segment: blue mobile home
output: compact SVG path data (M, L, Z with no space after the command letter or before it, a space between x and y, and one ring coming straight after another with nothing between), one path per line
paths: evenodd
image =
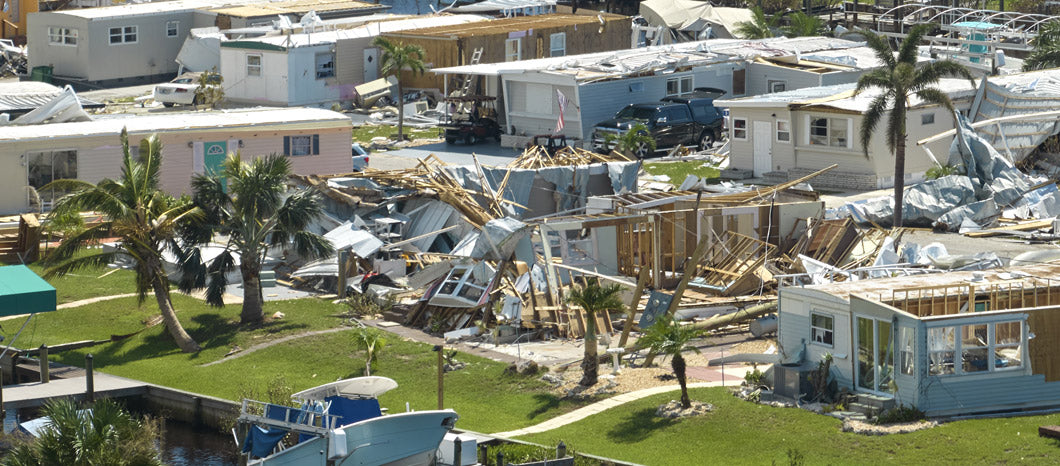
M933 417L1057 408L1060 404L1060 359L1053 351L1060 333L1060 281L1051 281L1060 271L1060 265L1045 264L976 275L969 271L808 286L780 288L778 341L786 363L816 363L827 353L833 355L833 373L839 385L854 393L893 398L898 403L916 407Z

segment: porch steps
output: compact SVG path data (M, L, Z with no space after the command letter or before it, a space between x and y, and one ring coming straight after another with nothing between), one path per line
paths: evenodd
M866 404L858 402L855 402L848 405L847 408L852 412L859 413L868 418L873 418L877 416L881 411L879 408Z
M857 401L850 404L848 408L852 411L863 414L868 417L876 417L881 413L895 407L895 403L894 398L869 394L857 394Z

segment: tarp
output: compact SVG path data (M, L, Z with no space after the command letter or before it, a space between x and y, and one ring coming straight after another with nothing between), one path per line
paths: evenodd
M7 316L55 311L57 298L55 288L24 265L0 266L0 316Z
M709 2L689 0L647 0L640 3L640 15L652 26L665 26L678 31L699 33L711 27L714 35L719 38L739 38L735 33L737 23L753 21L752 12L748 9L740 8L714 7Z

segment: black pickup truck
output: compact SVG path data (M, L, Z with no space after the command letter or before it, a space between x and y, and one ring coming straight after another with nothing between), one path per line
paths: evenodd
M619 111L614 118L601 122L594 127L592 142L595 151L604 152L612 150L613 142L609 142L608 133L618 137L639 123L647 127L656 143L656 152L662 152L679 145L690 147L697 147L701 150L708 149L722 135L724 120L722 112L713 105L714 98L721 94L712 93L711 97L697 97L697 93L690 97L666 97L661 102L632 104ZM646 149L634 155L642 158L650 155Z

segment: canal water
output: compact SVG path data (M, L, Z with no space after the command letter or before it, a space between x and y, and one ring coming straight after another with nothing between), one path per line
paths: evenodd
M199 428L187 423L171 420L165 421L162 458L165 464L172 466L235 466L238 462L238 454L231 434L225 435L216 429L206 428Z

